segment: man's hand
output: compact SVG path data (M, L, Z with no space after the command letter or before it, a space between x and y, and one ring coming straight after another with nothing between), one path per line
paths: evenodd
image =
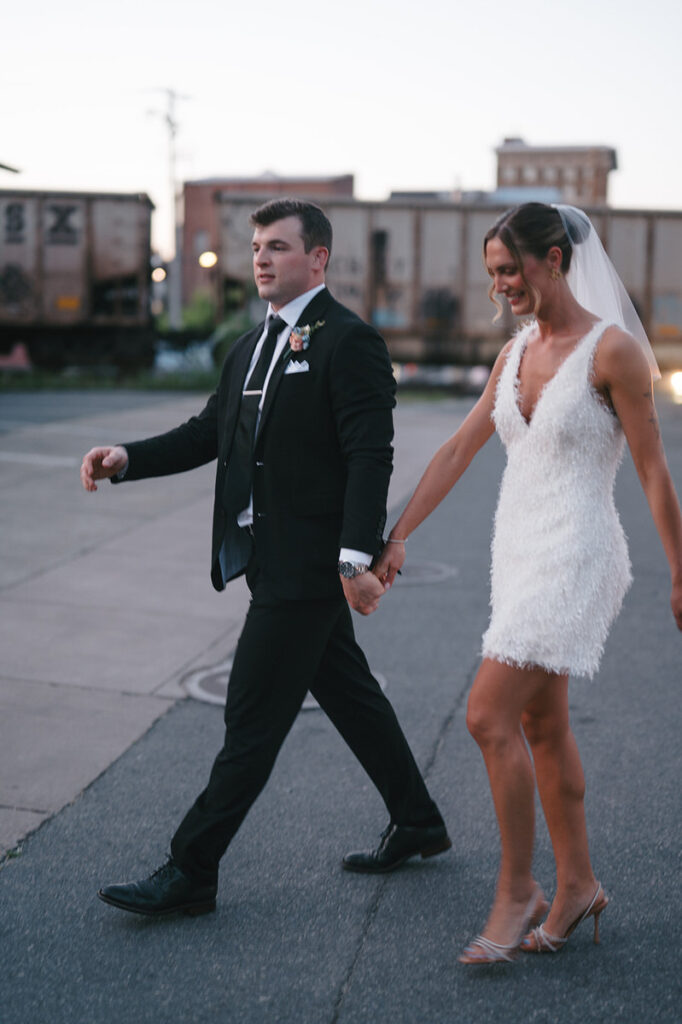
M346 600L352 609L364 615L368 615L375 611L384 592L384 588L373 572L367 572L349 579L340 576Z
M405 547L404 543L387 542L381 555L375 565L372 571L382 584L386 591L392 586L398 571L402 566L405 560Z
M81 482L86 491L92 492L97 491L96 480L110 478L114 476L126 467L128 460L127 450L121 446L94 447L84 456L80 471Z

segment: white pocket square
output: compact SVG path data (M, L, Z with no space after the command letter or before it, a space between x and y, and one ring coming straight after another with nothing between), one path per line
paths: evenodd
M284 373L288 374L308 372L310 368L307 360L297 361L290 360L285 369Z

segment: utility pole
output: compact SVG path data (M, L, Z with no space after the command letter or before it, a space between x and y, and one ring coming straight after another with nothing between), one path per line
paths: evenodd
M176 138L178 127L176 116L176 101L191 98L178 94L173 88L161 89L165 94L167 101L165 114L158 111L151 112L162 117L168 131L169 182L171 203L172 233L174 244L174 256L168 267L168 307L170 328L174 330L180 330L182 325L182 196L176 173Z

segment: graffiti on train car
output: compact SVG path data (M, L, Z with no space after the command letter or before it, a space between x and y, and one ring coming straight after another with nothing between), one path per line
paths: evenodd
M452 333L457 329L459 309L460 305L459 300L452 290L446 287L427 288L422 294L421 311L424 330L429 334Z
M0 269L0 305L18 311L32 299L32 288L30 280L21 267L13 264L8 264Z

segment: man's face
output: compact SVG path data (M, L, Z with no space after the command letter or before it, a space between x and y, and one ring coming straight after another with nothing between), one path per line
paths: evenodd
M300 295L324 281L324 271L328 257L328 250L321 246L314 247L306 254L301 232L302 226L299 216L289 216L266 226L256 226L252 241L254 277L259 296L271 303L273 309L277 310Z

